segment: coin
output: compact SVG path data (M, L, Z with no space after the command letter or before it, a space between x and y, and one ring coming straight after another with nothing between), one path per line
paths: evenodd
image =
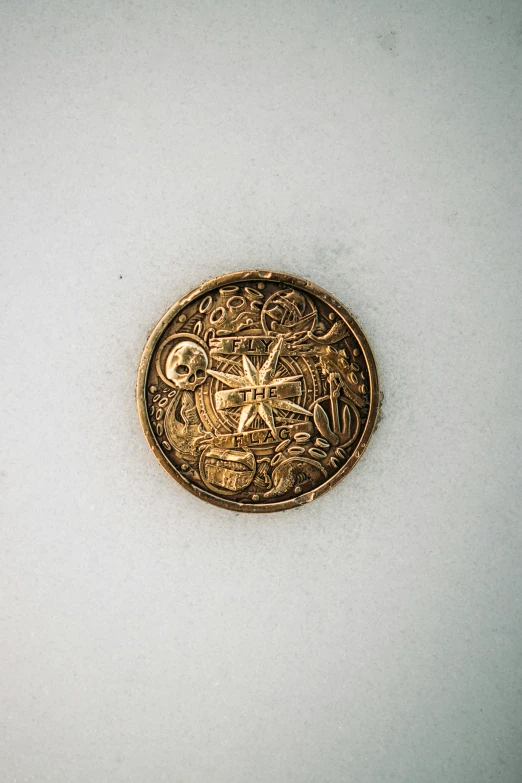
M229 509L250 512L269 512L291 508L316 498L346 476L362 456L376 423L379 401L377 369L368 341L352 315L333 296L310 282L287 274L268 271L242 271L211 279L175 303L154 328L146 344L138 370L137 401L141 424L151 449L167 472L187 489L200 498Z

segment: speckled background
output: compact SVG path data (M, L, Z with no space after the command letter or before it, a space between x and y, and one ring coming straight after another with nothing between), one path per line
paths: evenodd
M2 49L1 304L2 394L1 419L1 783L142 783L147 780L189 783L517 783L522 780L522 547L520 501L522 7L519 2L293 1L235 2L5 0L0 6ZM212 275L258 266L310 277L350 307L373 345L385 395L384 417L361 463L335 490L300 510L254 518L208 506L181 489L157 464L140 430L133 397L137 366L148 332L174 300Z

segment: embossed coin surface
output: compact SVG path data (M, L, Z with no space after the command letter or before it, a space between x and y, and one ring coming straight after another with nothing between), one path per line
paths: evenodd
M141 423L151 449L167 472L198 497L230 509L253 512L281 511L314 499L344 477L362 456L376 422L379 402L378 380L374 359L367 340L351 314L334 297L311 283L287 274L261 271L231 273L209 281L174 304L154 329L146 345L138 370L137 399Z

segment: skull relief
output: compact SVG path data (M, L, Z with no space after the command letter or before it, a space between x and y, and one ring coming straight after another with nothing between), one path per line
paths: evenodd
M189 340L185 340L174 346L168 355L165 364L165 375L177 388L185 390L191 391L204 382L207 376L208 357L204 349L197 343Z

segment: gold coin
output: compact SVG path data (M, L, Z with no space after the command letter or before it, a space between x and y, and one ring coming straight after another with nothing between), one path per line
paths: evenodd
M379 404L378 376L369 343L352 315L333 296L306 280L282 273L263 271L230 273L204 283L174 304L158 323L147 342L140 362L137 387L137 402L141 424L150 447L165 470L187 489L200 498L229 509L252 512L280 511L312 500L344 478L362 456L376 423Z

